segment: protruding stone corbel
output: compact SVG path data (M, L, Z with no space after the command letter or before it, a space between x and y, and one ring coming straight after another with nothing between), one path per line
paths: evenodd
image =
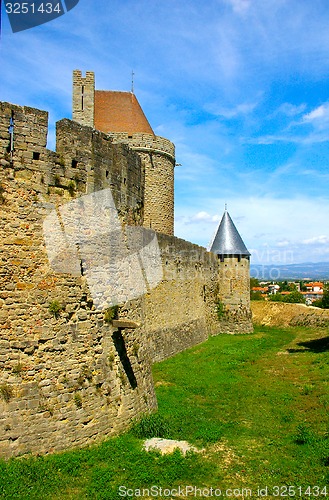
M119 320L113 320L112 322L113 326L119 329L134 329L140 327L140 324L129 320L121 319Z

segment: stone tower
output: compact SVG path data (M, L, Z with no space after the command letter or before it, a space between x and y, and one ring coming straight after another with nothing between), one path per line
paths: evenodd
M222 321L227 331L237 332L237 325L239 325L239 332L241 332L241 326L244 325L244 331L248 332L252 331L250 303L250 253L247 249L226 208L211 247L210 251L216 254L219 260L219 300L223 308L223 314Z
M73 120L78 122L83 125L94 127L94 105L95 83L94 72L86 72L86 76L82 77L82 72L76 69L73 73Z
M86 78L82 77L81 72L77 70L73 72L73 120L81 124L90 126L109 135L114 143L124 143L137 152L141 158L145 177L145 187L143 225L156 231L170 235L174 235L174 181L175 149L174 144L167 139L155 135L134 93L130 92L108 91L95 90L94 77L94 72L86 72Z

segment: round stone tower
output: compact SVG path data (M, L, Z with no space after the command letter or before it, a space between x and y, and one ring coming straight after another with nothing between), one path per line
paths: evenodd
M129 147L137 152L141 158L145 174L144 209L144 214L143 223L144 227L151 228L158 232L170 235L174 235L174 181L175 149L174 144L164 138L150 134L142 133L135 133L129 136L128 134L121 134L109 133L114 142L123 142L129 145Z
M76 70L73 74L73 119L83 125L87 125L107 134L112 138L113 143L124 143L137 152L142 161L145 182L144 187L143 227L151 228L158 232L170 235L174 235L174 182L175 148L173 143L166 139L155 135L134 93L117 91L101 91L95 90L94 79L94 74L88 71L83 78L80 71Z
M226 208L210 249L211 252L217 254L219 261L219 270L218 281L220 312L222 315L222 321L225 331L232 333L247 333L252 331L251 313L250 304L250 254L245 245Z

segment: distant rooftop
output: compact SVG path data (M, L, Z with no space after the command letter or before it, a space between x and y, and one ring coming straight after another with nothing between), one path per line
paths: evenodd
M136 133L145 133L155 135L136 97L132 92L112 91L103 91L95 90L95 114L94 121L96 129L106 133L115 132L125 132L129 135Z
M250 253L247 249L227 210L225 210L222 219L220 223L215 237L211 246L210 251L218 255L231 256L235 255L244 256L250 256Z

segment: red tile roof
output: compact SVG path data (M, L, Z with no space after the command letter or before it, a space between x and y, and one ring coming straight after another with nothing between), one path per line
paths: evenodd
M136 133L145 133L155 135L135 95L131 92L111 91L101 91L95 90L95 128L105 133L114 132L125 132L129 135Z

